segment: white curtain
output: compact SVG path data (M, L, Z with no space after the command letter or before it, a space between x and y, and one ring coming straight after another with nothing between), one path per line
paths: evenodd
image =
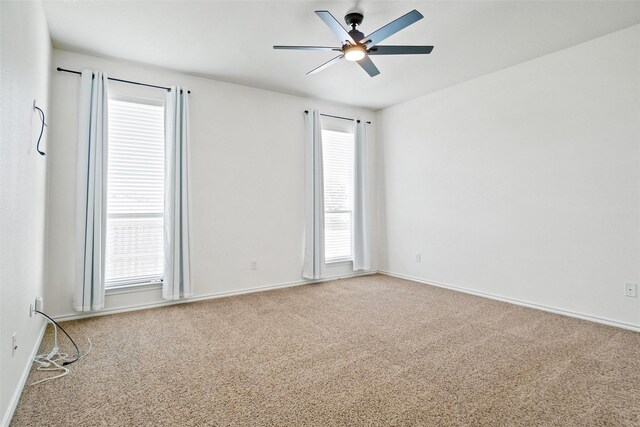
M162 294L164 299L173 300L192 296L192 287L190 273L190 214L189 173L190 169L189 152L188 89L172 86L166 97L165 112L165 177L164 252L165 256Z
M352 242L353 248L353 270L355 271L371 269L369 233L369 218L367 206L367 157L366 128L364 120L354 120L354 140L355 144L354 167L354 206Z
M324 204L324 190L323 159L320 116L318 111L312 110L305 117L305 239L304 254L303 277L309 279L318 279L324 277L325 273Z
M81 74L78 98L78 118L76 212L76 259L75 284L73 304L75 310L80 311L101 310L104 306L104 292L106 212L108 141L108 80L105 74L84 69Z

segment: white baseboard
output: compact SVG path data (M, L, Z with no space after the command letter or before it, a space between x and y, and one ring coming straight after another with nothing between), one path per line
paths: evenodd
M113 314L154 308L177 304L193 302L212 299L239 295L292 287L312 284L366 275L377 274L377 269L372 271L360 272L337 277L333 277L317 280L303 280L243 289L205 294L174 301L160 301L124 307L110 308L94 312L84 313L73 313L54 316L55 321L65 321Z
M535 309L580 319L638 332L640 332L640 325L631 324L601 317L573 311L520 300L458 286L432 281L422 279L406 275L383 270L379 270L379 273L390 276L408 280L427 285L439 287L474 295L504 302L510 303Z
M48 322L44 321L41 330L29 357L28 362L24 368L19 382L12 396L5 414L0 425L0 427L8 427L13 416L18 403L25 386L33 364L33 360L37 353L44 335Z

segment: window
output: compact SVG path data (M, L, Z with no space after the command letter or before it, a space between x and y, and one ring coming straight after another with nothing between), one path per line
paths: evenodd
M352 261L352 226L353 204L354 158L354 133L329 130L322 130L324 174L325 224L325 254L326 262Z
M105 287L143 283L161 280L163 272L164 156L164 108L162 102L138 98L117 98L109 99L109 108L107 193L106 260Z

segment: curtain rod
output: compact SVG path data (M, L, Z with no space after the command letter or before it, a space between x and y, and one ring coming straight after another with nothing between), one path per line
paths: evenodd
M110 77L107 78L110 80L125 83L143 86L155 88L162 89L169 91L171 91L171 88L167 87L149 84L126 80ZM81 75L82 73L78 71L71 70L60 68L62 67L57 67L57 71L66 72ZM190 89L187 93L191 93Z
M354 119L345 117L332 115L320 113L321 116L344 120L354 121ZM307 109L303 112L306 114L310 113L309 112ZM364 123L371 124L371 121L367 121ZM359 123L360 121L358 118L357 122Z

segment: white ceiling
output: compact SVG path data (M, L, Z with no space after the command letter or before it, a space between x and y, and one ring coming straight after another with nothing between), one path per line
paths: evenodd
M359 1L87 1L45 1L45 9L54 47L146 63L225 81L298 95L315 97L356 106L379 109L553 52L632 25L640 23L640 1ZM335 56L332 52L273 51L273 44L338 46L334 36L313 11L327 9L339 20L350 10L360 10L366 15L360 30L367 34L415 8L426 17L380 44L424 44L436 46L431 55L373 57L382 74L372 78L355 64L344 61L315 75L307 76L306 72Z

